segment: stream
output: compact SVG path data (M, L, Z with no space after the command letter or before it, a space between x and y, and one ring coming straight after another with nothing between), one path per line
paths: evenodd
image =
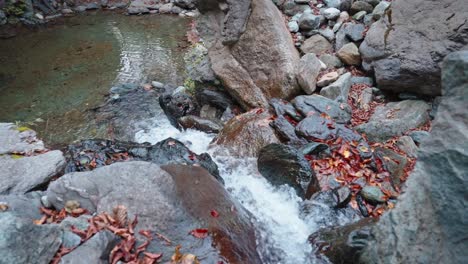
M182 84L185 76L183 59L184 49L183 40L189 21L182 18L167 16L130 17L116 14L100 13L89 14L68 19L62 23L36 32L30 32L12 39L0 40L0 122L21 122L33 127L49 145L70 143L78 139L105 137L105 128L97 125L88 115L89 111L103 102L111 86L120 83L133 83L142 84L152 80L178 85ZM286 186L274 187L258 174L255 159L231 157L225 150L209 145L215 135L193 130L181 131L172 126L156 103L155 110L161 114L144 121L146 128L137 132L134 137L135 142L149 142L153 144L169 137L178 139L196 153L208 152L218 165L228 192L256 217L258 251L264 263L304 264L322 262L312 258L312 249L307 240L308 236L319 228L333 223L327 223L328 209L320 206L304 214L304 201L298 197L293 189ZM333 217L341 224L346 223L347 218Z

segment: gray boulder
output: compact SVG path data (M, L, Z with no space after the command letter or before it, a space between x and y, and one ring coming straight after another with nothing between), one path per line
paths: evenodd
M28 157L14 156L5 155L0 157L0 180L2 184L0 188L0 194L19 193L25 193L47 183L55 176L60 173L65 166L65 159L61 151L55 150L57 151L51 151L40 155Z
M110 253L113 248L117 243L119 239L116 235L109 231L105 230L99 232L87 241L78 247L68 254L61 258L60 264L77 264L86 263L101 264L105 264L109 263L109 257Z
M219 4L215 1L198 1L199 8L202 13L198 23L200 33L208 47L212 68L216 76L220 79L231 96L236 99L241 106L247 109L258 107L267 107L269 99L275 97L287 99L296 95L300 92L300 88L295 78L299 61L299 56L293 41L280 12L271 0L228 1L229 7L226 16L223 10L219 10Z
M301 136L312 141L316 139L321 140L327 140L334 139L340 137L345 141L349 142L354 141L361 141L362 137L357 133L341 124L338 124L331 120L323 118L316 114L308 117L301 121L296 127L296 133Z
M300 48L303 53L314 53L318 55L320 55L328 51L332 51L332 46L331 44L326 38L319 34L316 34L307 39L301 46Z
M414 129L425 124L430 120L428 113L430 106L423 101L410 100L388 103L386 106L378 106L368 122L356 127L356 130L367 135L370 141L376 142L385 141L395 136L401 136L410 129Z
M338 50L337 54L338 58L340 58L343 63L347 65L360 65L361 63L361 56L358 47L353 43L348 43Z
M303 13L298 22L299 26L300 29L305 31L310 30L318 29L320 25L320 17L311 13L305 13L307 12Z
M351 73L346 73L342 75L336 81L329 85L325 87L320 91L320 95L321 95L332 100L335 100L339 102L347 103L349 92L351 85L351 80L352 76Z
M297 77L298 82L304 92L308 94L312 94L316 89L316 79L320 72L321 68L321 62L314 53L308 53L301 58L299 63L299 67Z
M351 118L351 110L349 105L340 103L336 101L327 98L320 95L314 95L303 96L299 96L295 98L292 102L296 109L304 116L316 115L325 114L331 117L335 122L345 124L349 122Z
M50 202L58 209L63 208L66 201L75 200L92 213L97 212L111 212L116 205L122 205L127 208L130 220L138 214L138 223L135 233L145 229L154 230L163 234L173 242L170 246L153 239L154 251L163 253L162 263L169 261L174 252L174 246L179 244L184 248L190 247L191 253L198 256L203 255L209 263L224 258L231 263L261 263L255 248L255 232L244 208L233 200L220 183L213 178L206 170L200 167L181 165L168 165L160 167L154 164L145 162L124 162L110 165L91 171L66 174L50 185L47 191L47 196ZM190 235L190 231L197 228L207 228L209 236L202 243ZM210 215L210 210L216 210L221 217L215 218Z
M208 119L192 115L187 115L189 116L185 116L178 119L178 122L183 128L188 129L194 129L209 133L217 133L221 130L223 126L219 123L213 120Z
M440 94L441 78L440 65L442 60L448 53L458 50L464 50L468 48L468 24L464 15L468 12L468 6L464 0L453 1L449 0L433 1L418 0L412 1L396 0L392 2L390 11L381 19L372 25L366 36L365 40L360 47L363 60L375 73L378 88L395 92L412 92L420 94L436 96Z
M17 153L28 153L45 150L44 143L36 137L36 133L32 130L25 127L19 127L11 123L0 123L0 155L4 154Z
M0 195L0 204L3 204L9 207L8 208L7 211L13 215L17 217L31 221L39 219L43 216L38 209L42 206L41 201L42 192L31 192L26 194L20 194Z
M467 173L468 169L468 137L466 130L468 123L468 114L466 107L468 100L468 51L449 54L445 59L442 66L443 98L433 125L429 138L422 143L418 156L418 161L414 170L406 183L407 188L400 197L395 209L382 216L379 222L372 232L373 234L364 253L361 257L361 263L465 263L468 258L468 253L465 240L468 236L468 213L466 209L468 205L466 194L468 187Z
M215 74L212 69L210 60L208 56L208 51L204 45L200 44L195 44L190 48L188 52L184 55L185 67L187 71L187 74L192 80L200 82L212 82L216 80Z
M334 55L326 54L322 54L319 58L329 69L332 68L339 68L343 66L343 65L340 59Z
M40 226L34 225L30 219L25 219L14 216L12 213L8 212L0 213L0 241L1 263L50 263L52 259L62 243L62 230L56 225L42 225Z

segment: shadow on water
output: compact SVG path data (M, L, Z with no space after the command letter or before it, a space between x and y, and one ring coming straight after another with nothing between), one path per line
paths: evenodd
M100 12L63 19L62 23L32 32L24 32L14 38L0 40L0 122L23 122L35 129L46 142L52 145L59 145L83 138L107 137L106 127L97 126L95 121L88 111L103 103L111 85L122 83L133 83L140 84L155 80L176 85L183 83L185 70L183 58L186 32L189 20L174 16L153 15L140 17Z

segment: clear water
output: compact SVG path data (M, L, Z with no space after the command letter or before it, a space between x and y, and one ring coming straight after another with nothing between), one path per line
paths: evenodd
M150 15L142 17L100 12L96 12L68 18L55 25L32 32L23 32L14 38L0 40L0 122L24 122L33 127L47 143L64 143L81 138L103 137L105 132L94 126L87 112L102 103L111 86L120 83L145 83L152 80L158 80L164 83L178 84L183 83L185 72L183 57L185 43L184 42L189 20L174 16Z

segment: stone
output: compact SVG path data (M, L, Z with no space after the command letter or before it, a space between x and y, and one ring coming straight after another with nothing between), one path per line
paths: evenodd
M309 163L297 149L283 144L269 144L260 150L257 164L259 172L271 183L275 186L279 186L285 184L294 188L299 196L308 199L316 192L320 190L320 187L317 179Z
M45 151L44 143L36 137L36 132L26 127L19 127L11 123L0 123L0 155L5 154L20 153L24 153L28 154L32 153L36 151Z
M111 251L117 244L119 240L118 236L107 230L104 230L99 232L92 237L81 245L76 248L68 254L62 257L60 263L67 264L94 263L104 264L108 262L109 256Z
M175 0L174 3L176 5L182 8L187 9L194 9L195 7L195 1L193 0Z
M138 89L139 86L137 84L131 83L126 83L122 84L118 84L111 87L110 92L112 94L123 94L128 93L134 90Z
M3 25L7 23L7 18L5 14L1 9L0 12L0 25Z
M320 229L309 236L309 242L314 246L312 247L318 249L318 254L324 255L327 259L333 263L359 263L360 252L364 249L369 242L367 241L371 236L371 228L376 224L377 220L374 218L365 218L347 225L324 228Z
M468 230L464 227L468 225L466 190L468 189L466 173L468 169L468 137L466 130L468 123L468 114L466 107L468 86L466 81L468 77L468 51L451 53L444 60L442 64L442 91L443 97L437 116L433 122L430 137L422 142L415 168L405 183L406 187L405 192L400 195L395 208L382 216L376 227L372 229L372 234L367 247L360 257L361 263L388 263L394 261L408 263L464 263L468 256L466 249L466 243L462 240L468 236Z
M380 147L375 149L374 153L376 157L380 160L384 169L389 172L391 177L392 185L399 188L401 185L401 180L400 180L405 173L405 168L408 162L407 158L389 149Z
M282 141L287 142L294 144L299 143L304 143L296 135L294 126L282 115L279 115L276 119L272 121L271 125L275 130L278 136Z
M368 88L370 87L366 88L362 91L360 96L358 100L358 107L361 109L365 110L369 110L370 108L370 104L373 100L373 93L372 88Z
M353 42L358 42L364 39L365 26L362 24L345 23L343 26L342 30L343 30L343 28L347 38L348 38Z
M349 92L351 85L351 77L352 77L351 73L346 73L342 75L336 81L326 87L322 88L321 92L320 90L320 95L321 95L332 100L335 100L343 103L347 103Z
M164 84L160 82L156 81L152 81L151 84L153 88L158 89L162 89L164 88Z
M352 16L352 18L358 21L360 21L366 16L367 12L365 11L361 11L359 12L358 12Z
M336 8L328 8L323 11L323 15L324 15L326 19L330 20L334 20L338 18L340 14L340 10Z
M362 137L357 133L341 124L338 124L332 121L321 117L317 115L311 115L306 118L300 122L296 127L296 133L304 138L309 139L328 140L340 137L347 142L357 141L361 141Z
M196 97L199 103L203 105L208 104L216 107L222 110L226 110L229 107L233 106L234 102L232 100L229 96L229 95L224 92L218 90L206 89L199 89L196 93Z
M273 98L270 102L270 106L272 107L274 111L277 116L282 116L287 115L291 118L298 122L302 120L303 118L296 110L294 106L290 103L287 101L281 99Z
M31 221L39 219L43 216L38 209L41 207L41 200L40 200L42 193L40 192L30 192L25 194L18 194L0 195L0 203L8 206L7 212L17 217Z
M348 65L360 65L361 61L361 55L360 55L358 47L353 43L348 43L338 50L337 55L343 62L344 63Z
M305 41L300 48L302 52L306 54L309 53L313 53L317 55L320 55L328 51L332 50L332 46L330 42L325 38L319 34L312 36Z
M300 29L305 31L310 30L318 29L320 25L320 17L311 13L303 13L298 22L299 26Z
M343 186L333 190L335 195L337 207L346 207L346 206L349 202L351 200L351 196L352 194L350 189L346 186Z
M310 10L310 6L301 4L297 4L294 0L287 0L281 7L282 10L284 14L289 16L293 16L299 13L301 13L307 10Z
M388 103L387 105L377 107L374 113L367 123L357 126L356 130L367 135L368 139L373 142L383 142L395 136L400 136L409 130L414 129L427 123L429 120L428 110L430 109L429 105L423 101L409 100L405 101Z
M313 94L315 95L309 95L299 96L295 98L292 102L296 109L304 116L316 115L325 114L331 118L338 123L345 124L349 122L351 118L351 110L349 106L332 100L319 95Z
M317 81L317 86L319 87L323 87L328 85L336 81L339 77L339 76L338 72L335 71L327 73L320 77Z
M206 4L216 12L206 12L198 6L202 14L199 19L198 29L207 46L212 68L218 78L223 84L226 90L243 108L248 109L259 107L267 107L269 98L278 98L289 99L300 93L300 88L296 80L297 67L299 62L299 55L289 31L280 12L271 0L244 0L240 1L229 1L229 10L225 18L224 11L219 10L218 3L202 3L198 0L198 5Z
M61 13L65 15L69 15L74 13L74 11L72 9L68 8L63 8L65 9L61 9Z
M408 156L413 158L417 157L418 148L413 140L410 136L401 136L396 142L397 147L402 151L408 155Z
M171 13L174 14L180 14L185 10L180 7L175 5L173 5L171 9Z
M319 155L323 153L329 153L329 147L327 144L315 142L310 142L306 144L299 150L301 151L303 155Z
M368 3L374 7L378 5L382 0L362 0L367 3Z
M384 195L380 188L376 186L365 186L360 192L360 193L365 200L372 204L383 203L387 200L384 199Z
M196 116L190 115L186 116L184 116L178 119L178 122L183 128L188 129L194 129L202 131L208 133L217 133L221 130L223 126L220 124L212 120Z
M197 106L192 97L186 93L180 92L181 93L167 94L161 95L159 98L159 104L168 118L172 125L178 127L177 120L182 117L188 115L197 115Z
M289 22L288 23L288 28L290 32L295 33L299 31L299 26L297 22L295 21L291 21Z
M354 1L351 7L350 11L351 15L353 15L361 11L365 11L367 13L372 13L373 9L373 6L368 3L364 1Z
M340 59L334 55L328 54L321 54L319 58L327 67L328 69L335 68L339 68L343 66L343 65Z
M424 142L428 137L429 139L430 133L426 131L413 131L409 133L409 135L416 144L419 145Z
M74 233L70 231L65 231L63 232L62 241L62 246L66 248L74 248L81 244L81 237Z
M21 193L25 193L50 182L53 177L58 175L65 166L65 159L61 151L55 150L57 151L50 151L40 155L28 157L20 157L6 155L0 156L0 179L2 182L0 189L0 194Z
M208 51L206 47L200 43L191 46L184 56L185 66L188 75L191 80L203 83L204 82L214 82L216 79L215 73L212 69L212 65L209 58Z
M129 6L127 10L127 13L131 15L146 14L150 12L150 10L148 8L144 7L135 7Z
M329 42L332 42L334 40L335 36L334 32L333 31L333 30L328 27L327 28L321 29L319 29L319 34L326 38Z
M215 107L211 106L207 104L206 104L202 106L200 110L200 116L201 118L212 119L217 119L218 115L218 109Z
M259 108L260 109L255 109L235 117L228 121L213 142L214 144L223 146L230 150L232 155L244 157L257 157L260 149L269 144L274 143L281 143L275 134L275 130L270 125L271 121L270 117L271 117L270 113L265 109Z
M100 7L97 3L93 2L86 4L86 10L96 10L100 8Z
M316 79L320 72L321 68L320 60L317 58L316 54L312 53L308 53L301 58L299 63L299 67L297 77L298 82L304 92L308 94L312 94L316 89Z
M168 3L161 5L159 8L159 12L162 14L168 14L172 12L173 4L174 3Z
M378 20L382 17L383 17L386 11L390 6L391 3L386 1L381 1L378 5L377 4L373 10L372 15L373 19L377 21Z
M360 47L363 60L375 74L377 84L380 89L395 92L412 92L423 95L438 96L441 92L441 74L440 65L443 59L449 52L467 49L468 31L468 25L463 14L468 12L468 7L464 1L414 1L396 0L391 3L391 18L388 14L372 25ZM421 32L415 36L414 32Z
M364 84L370 87L372 87L374 84L374 82L372 78L363 76L353 76L351 79L351 83L352 85L357 84Z
M167 165L161 167L152 163L137 161L129 161L110 165L86 172L78 172L67 174L52 183L47 190L47 195L54 207L60 210L64 205L64 201L73 200L79 201L80 205L92 213L109 212L117 205L122 205L127 208L129 220L138 215L138 224L135 229L135 233L145 229L158 231L171 239L172 244L168 246L164 243L153 240L147 251L162 253L161 263L165 263L169 261L174 252L174 245L181 245L183 249L190 247L190 253L198 256L203 254L205 261L211 263L223 258L231 263L261 263L256 248L254 228L248 216L248 212L238 203L233 200L223 186L204 169L200 167L183 165ZM192 230L202 227L210 230L208 236L204 240L207 244L198 242L197 238L187 235ZM222 217L214 219L210 214L210 210L216 210ZM86 252L95 250L97 247L91 245L84 247ZM211 232L216 229L216 236Z
M0 213L0 222L2 223L0 226L0 252L3 263L50 263L62 243L62 232L57 225L34 225L31 220L17 217L9 212Z

